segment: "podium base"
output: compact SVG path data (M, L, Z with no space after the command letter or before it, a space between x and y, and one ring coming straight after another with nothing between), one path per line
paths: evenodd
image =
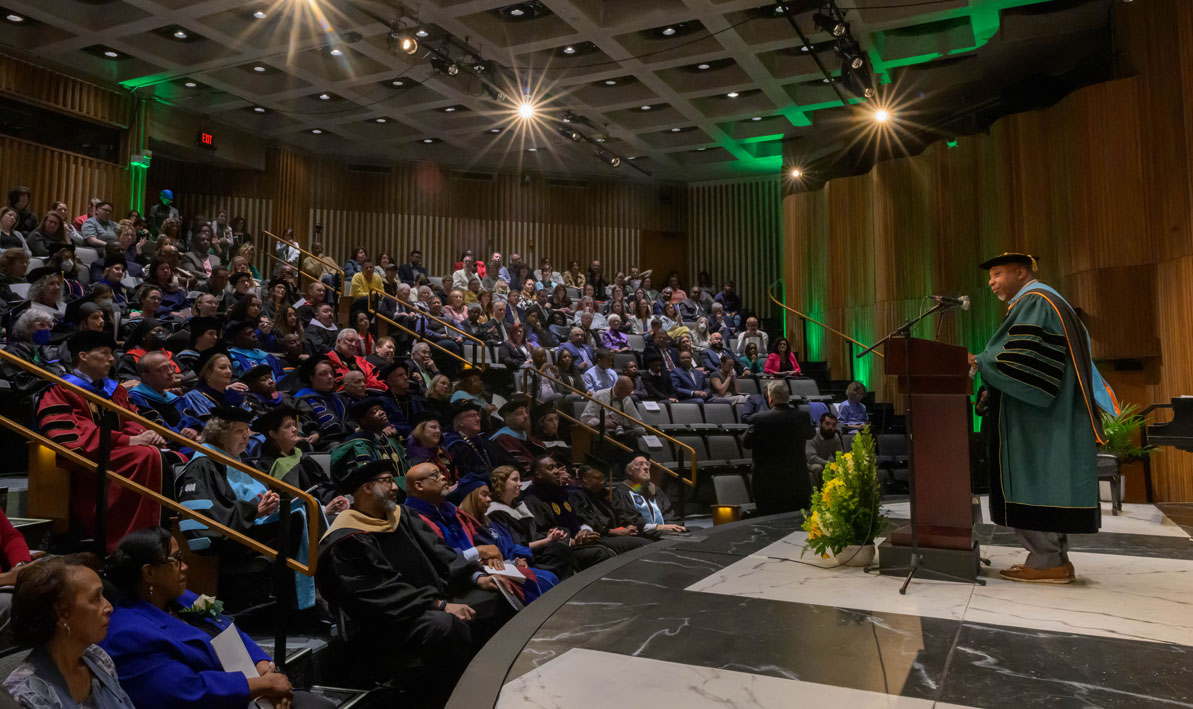
M985 584L985 579L980 575L979 569L982 562L978 545L976 541L970 550L941 549L920 547L919 552L921 559L919 568L915 573L915 578L922 580L933 580ZM886 540L878 547L879 563L879 572L884 575L905 576L911 571L912 553L912 546L893 544L890 540Z

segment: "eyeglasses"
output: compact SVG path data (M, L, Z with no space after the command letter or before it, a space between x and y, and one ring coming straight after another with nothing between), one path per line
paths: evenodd
M180 551L172 555L168 556L159 563L165 564L169 564L176 567L180 567L183 563L183 553Z
M386 475L376 478L372 479L371 482L379 483L385 486L395 485L396 483L394 476L390 475Z
M437 471L433 473L411 481L414 482L420 482L426 480L442 480L446 479L444 475L441 471Z

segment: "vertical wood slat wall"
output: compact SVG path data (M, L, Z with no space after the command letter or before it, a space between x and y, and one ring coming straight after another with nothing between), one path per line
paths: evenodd
M127 127L133 119L135 100L131 94L106 88L0 53L0 93L11 94L23 101L38 103L81 118L118 127Z
M31 189L33 207L40 217L48 211L53 201L61 199L66 202L71 211L72 216L85 213L89 200L93 197L98 197L112 202L117 211L129 203L127 171L118 165L34 143L0 135L0 184L9 188L21 185Z
M1164 402L1193 389L1193 193L1193 6L1174 0L1149 3L1119 6L1116 17L1127 70L1139 76L1084 88L1047 110L1006 117L983 135L961 138L955 149L938 142L916 157L879 164L868 174L829 182L821 191L792 194L784 198L785 275L792 304L863 341L871 342L919 311L921 296L931 293L966 293L973 299L973 309L948 315L940 338L979 351L1003 317L1003 306L992 297L977 263L1001 251L1029 251L1040 258L1042 280L1058 287L1080 310L1103 374L1135 403ZM1158 500L1193 500L1193 455L1165 447L1152 459ZM809 343L814 359L828 359L836 377L847 371L846 349L837 337L813 331ZM893 379L881 376L881 360L859 371L885 401L895 396ZM1142 372L1119 372L1113 360L1140 361ZM927 324L916 335L930 335Z

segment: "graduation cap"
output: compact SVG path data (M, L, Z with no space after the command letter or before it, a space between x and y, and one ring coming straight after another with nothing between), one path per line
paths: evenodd
M223 328L223 322L221 318L196 316L190 319L189 325L191 345L194 346L202 335L208 331L215 330L217 334L221 332Z
M125 345L127 349L134 349L139 346L141 342L150 331L156 327L162 325L161 321L153 318L147 318L140 321L133 329L125 341Z
M64 250L69 251L72 253L76 253L76 245L73 243L67 242L65 243L53 243L49 245L48 252L52 255Z
M65 321L69 323L80 324L93 312L102 309L94 302L95 298L94 294L90 294L67 303L65 315Z
M367 413L375 406L383 406L383 398L376 396L366 396L358 401L351 403L348 408L349 415L353 420L358 420Z
M193 370L196 374L201 374L214 357L219 356L228 356L226 350L219 346L215 346L201 352L195 362Z
M230 285L233 287L240 281L246 279L251 279L251 274L244 272L237 272L232 274L229 280Z
M500 408L498 413L504 418L510 412L522 407L530 407L532 400L527 396L523 394L516 394Z
M382 368L378 372L378 377L383 381L387 380L388 376L397 369L400 368L405 369L409 374L410 367L409 363L404 360L396 359Z
M447 500L455 505L461 504L471 492L479 488L490 484L490 480L488 476L477 473L471 473L460 478L454 490L447 496Z
M262 434L271 431L275 431L282 423L286 417L291 417L297 421L298 416L296 410L292 407L283 405L278 407L272 408L257 417L252 423L251 427L254 432Z
M242 422L248 424L252 423L253 417L252 413L243 409L237 407L223 406L218 406L211 410L211 417L230 422Z
M333 448L330 455L331 477L341 493L352 494L363 484L388 472L397 476L398 471L392 458L381 455L373 446L362 440L357 439Z
M269 364L259 364L250 368L240 377L240 381L246 383L257 380L267 375L271 375L275 372Z
M469 364L465 364L461 372L460 378L462 379L469 376L475 376L479 377L483 374L480 369Z
M68 346L71 353L76 356L82 353L105 347L116 350L117 346L115 340L111 335L101 331L79 331L70 337Z
M445 425L439 413L433 409L425 409L414 414L411 420L411 426L415 427L424 422L431 421L435 421L440 423L441 427Z
M556 405L552 402L545 402L533 407L531 410L531 418L535 423L550 414L556 412Z
M482 412L482 407L477 403L470 399L460 399L453 403L452 408L452 416L453 420L461 414L472 411Z
M241 331L248 329L256 330L256 323L250 320L243 320L230 322L226 326L224 332L224 338L230 342L234 342Z
M1010 264L1020 264L1029 268L1033 271L1038 271L1038 262L1036 258L1030 254L1014 252L1005 252L997 256L992 258L980 264L980 269L984 270L988 270L998 266Z
M316 367L320 363L326 361L330 362L330 358L324 354L311 356L300 364L299 369L299 381L305 384L310 384Z
M55 267L43 266L29 271L26 275L26 279L30 284L34 284L45 277L53 275L61 275L61 270Z

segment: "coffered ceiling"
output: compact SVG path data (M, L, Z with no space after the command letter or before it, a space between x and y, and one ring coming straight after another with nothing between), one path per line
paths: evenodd
M780 172L793 151L821 160L855 142L875 102L844 107L812 55L839 74L840 60L813 19L819 0L794 0L787 5L813 46L805 49L785 15L763 0L545 0L514 5L502 0L425 0L405 6L380 0L0 0L0 42L54 65L128 88L167 105L209 116L272 140L366 164L428 160L453 168L482 171L528 169L567 175L614 174L645 180L635 166L662 180L704 180ZM879 101L893 110L890 131L957 130L956 116L997 107L1011 92L1076 73L1107 53L1108 0L840 0L840 5L877 78ZM451 77L432 68L426 47L439 47L441 31L479 50L466 64L492 60L516 74L520 88L506 87L508 96L526 90L540 108L538 118L520 120L514 103L494 102L468 70ZM393 46L391 21L400 16L430 30L418 52L408 56ZM570 110L582 131L602 143L574 142L561 136L554 121ZM633 160L615 169L593 156L602 148Z

